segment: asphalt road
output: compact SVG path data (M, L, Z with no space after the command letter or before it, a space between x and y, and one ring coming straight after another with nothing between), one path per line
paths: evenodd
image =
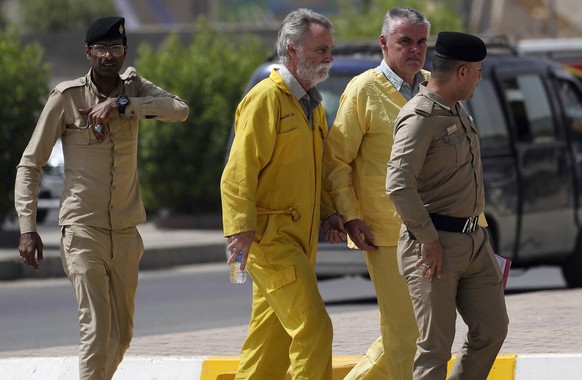
M228 277L228 266L221 264L206 264L159 271L142 272L136 302L135 337L197 330L247 324L250 313L251 282L239 285L230 284ZM78 344L78 333L75 300L68 279L46 279L42 280L23 280L2 282L0 286L0 351L8 351ZM373 289L369 281L361 278L346 278L321 282L321 292L329 306L330 313L376 307Z
M221 263L180 267L170 270L142 272L136 302L135 337L201 330L247 324L250 313L251 282L235 286L228 281L228 267ZM45 279L41 280L20 280L0 283L0 351L12 351L78 344L76 305L70 285L66 279ZM320 289L330 314L376 308L376 303L373 288L369 280L355 277L347 277L339 279L320 281ZM517 270L512 272L507 288L508 293L517 293L564 288L565 284L558 268L544 267L524 272Z
M233 286L228 279L228 267L224 264L207 264L180 267L169 270L141 272L138 294L136 301L135 337L205 330L225 327L246 325L250 314L251 282ZM0 282L0 351L10 351L72 345L78 344L78 332L75 302L70 284L64 277L58 279L24 280ZM320 289L330 314L376 309L376 303L373 288L369 280L357 277L347 277L339 279L320 281ZM513 294L566 288L559 267L542 267L529 270L512 269L507 285L507 294Z

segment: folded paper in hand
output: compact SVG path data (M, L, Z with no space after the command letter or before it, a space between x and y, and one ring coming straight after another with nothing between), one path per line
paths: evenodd
M506 288L507 280L511 264L512 261L499 255L495 254L496 259L502 273L503 283L504 290Z

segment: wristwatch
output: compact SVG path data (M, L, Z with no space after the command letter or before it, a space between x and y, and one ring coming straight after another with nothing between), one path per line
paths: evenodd
M116 102L118 107L118 112L121 114L125 114L125 110L126 108L130 103L129 97L125 95L121 95L123 96L118 97Z

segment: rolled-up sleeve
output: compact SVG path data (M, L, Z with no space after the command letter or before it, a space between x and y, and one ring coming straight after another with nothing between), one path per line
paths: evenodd
M139 92L136 97L129 96L130 104L126 107L125 116L135 117L142 119L153 119L166 122L182 122L188 117L189 111L188 105L181 99L177 96L166 91L144 78L140 78Z

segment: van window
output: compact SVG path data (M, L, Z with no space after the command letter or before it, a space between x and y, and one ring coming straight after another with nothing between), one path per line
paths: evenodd
M472 98L467 102L479 133L482 150L487 150L508 148L510 143L507 126L504 118L502 109L491 80L487 78L483 78L480 82L474 93Z
M320 92L323 98L322 103L325 110L329 128L331 128L339 106L340 97L348 83L352 78L352 76L342 76L338 75L332 76L330 75L328 79L317 86L318 91Z
M502 83L503 89L510 108L511 115L516 129L516 137L518 141L538 143L555 141L555 130L554 121L548 96L542 78L536 74L525 74L514 77L503 78Z
M572 81L564 80L560 80L560 94L568 124L574 138L581 139L582 137L582 95L578 87Z
M560 97L562 102L566 120L566 124L570 131L570 134L572 141L577 164L582 163L582 94L578 86L572 81L561 79L559 82L559 89Z

